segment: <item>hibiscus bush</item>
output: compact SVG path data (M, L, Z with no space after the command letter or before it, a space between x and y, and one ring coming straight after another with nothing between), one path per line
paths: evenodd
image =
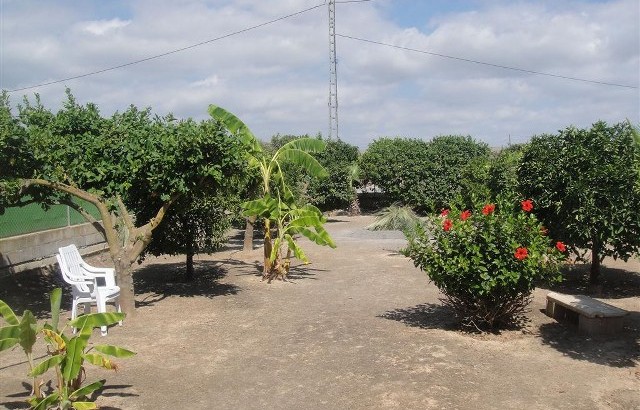
M559 268L566 255L566 246L561 242L552 240L547 235L547 231L533 214L534 203L530 200L515 202L500 198L494 203L484 204L475 210L451 208L429 217L426 223L417 227L415 232L409 235L409 244L402 252L427 274L444 295L443 303L452 307L463 325L479 329L492 329L518 325L523 317L535 286L540 281L556 282L561 279Z

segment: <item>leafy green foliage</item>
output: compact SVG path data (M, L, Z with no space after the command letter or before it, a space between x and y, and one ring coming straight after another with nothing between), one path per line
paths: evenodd
M421 221L420 217L409 207L396 204L392 204L392 205L384 209L377 217L375 221L367 226L366 228L373 231L382 230L399 230L403 232L411 232Z
M371 143L359 159L359 166L363 180L374 184L383 190L390 200L417 207L428 202L430 195L427 191L428 180L431 176L429 170L431 158L428 143L418 139L392 138L381 138Z
M268 193L262 198L242 204L246 215L256 215L274 222L277 234L274 239L269 258L273 266L273 272L268 276L269 280L277 276L286 277L289 270L291 254L305 263L309 263L307 256L294 238L300 235L319 245L335 248L335 244L323 226L326 220L319 209L310 204L299 207L292 203L283 202L280 198L272 198ZM282 247L286 247L286 257L283 257L283 251Z
M324 211L347 208L356 197L354 182L353 168L358 158L358 148L340 140L330 140L323 140L326 144L325 149L313 155L327 172L325 177L312 177L298 164L292 162L281 164L284 177L291 188L293 195L299 204L310 203ZM269 151L273 152L288 142L303 138L309 138L308 135L301 136L287 135L274 135L267 146ZM315 139L322 140L320 135Z
M211 253L219 249L224 243L226 239L226 234L231 226L232 217L240 212L240 198L237 191L224 194L218 192L213 194L205 189L179 198L158 227L150 244L141 256L142 258L147 254L160 255L164 254L179 255L186 255L187 261L185 276L186 281L192 280L194 275L193 256L200 253Z
M356 167L359 155L357 147L340 140L330 140L326 140L326 149L315 155L318 160L327 171L328 177L323 179L315 178L310 179L307 193L310 203L325 211L339 209L345 209L351 205L356 198L355 184L357 179L354 173L354 167Z
M209 113L215 118L223 122L229 131L242 133L252 148L248 156L250 166L258 169L262 182L262 198L243 204L244 216L258 216L264 219L264 262L263 277L270 280L275 276L285 277L289 268L290 251L302 258L301 250L294 240L294 234L303 234L318 244L334 246L322 225L325 221L318 209L309 205L296 206L294 195L287 181L283 168L288 164L294 164L304 170L307 175L317 178L326 178L327 172L312 154L324 151L326 144L323 140L310 138L292 138L271 152L265 152L246 125L234 115L219 107L210 106ZM284 238L289 246L285 264L281 263L280 246ZM272 242L272 222L277 229L276 241ZM308 230L312 226L316 232Z
M85 362L110 370L116 370L118 365L106 356L125 358L136 354L124 348L111 345L88 345L94 328L114 324L125 318L125 313L94 313L81 316L71 321L62 330L58 329L61 295L61 289L57 288L50 293L52 324L45 323L42 328L37 328L35 319L29 310L25 311L21 321L17 324L17 317L4 301L0 301L0 312L9 325L0 328L0 346L7 346L5 336L14 336L23 348L28 359L29 367L29 376L33 377L33 396L27 399L33 409L47 409L52 408L97 409L96 403L88 401L86 397L103 386L103 380L84 385L85 372L84 367ZM40 332L47 347L48 357L39 363L34 365L32 354L32 348L37 341L36 336ZM56 387L48 391L41 389L45 383L37 378L54 369ZM66 327L73 327L79 329L75 336L69 337L63 333ZM90 353L94 349L99 353Z
M102 225L94 224L105 236L121 289L121 303L125 313L134 314L135 306L131 266L151 241L154 231L177 200L206 188L210 194L237 187L237 179L232 176L244 174L246 167L246 152L249 148L241 138L230 135L218 121L177 120L171 115L164 117L152 116L150 109L140 110L133 106L108 118L103 118L94 104L79 105L69 91L68 97L61 110L54 114L45 108L37 96L34 104L25 98L17 117L12 114L5 95L0 106L0 158L13 158L13 167L0 167L0 206L19 206L21 199L28 196L45 208L52 204L66 204L79 211L92 223L96 219L71 197L77 197L97 206Z
M597 122L589 129L567 128L554 135L535 136L524 152L518 175L521 192L534 200L537 214L549 229L552 235L564 241L575 249L591 249L591 283L598 281L600 263L606 255L626 260L640 249L640 213L637 208L640 203L638 147L634 142L633 127L627 122L610 126L603 122Z
M472 325L478 328L493 328L516 324L527 305L529 296L539 280L559 280L559 265L564 257L562 244L552 242L535 216L527 211L526 202L514 206L512 202L500 199L497 204L486 204L471 211L452 208L439 215L432 215L424 226L419 226L414 234L409 236L409 244L402 252L412 259L415 265L423 270L445 296L447 304L453 307L463 324Z
M471 137L455 136L439 136L428 142L417 139L395 138L384 138L374 141L360 158L359 164L364 180L382 188L392 201L397 201L421 210L432 211L449 206L456 198L461 197L469 204L474 198L483 199L489 194L484 184L488 168L489 149L486 144L474 141Z
M490 192L490 196L494 199L501 195L515 198L518 193L518 170L524 150L526 146L521 144L517 144L504 149L499 152L491 159L489 168L487 185Z

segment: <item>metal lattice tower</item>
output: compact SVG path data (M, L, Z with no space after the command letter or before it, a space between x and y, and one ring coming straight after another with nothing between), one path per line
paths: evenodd
M337 66L336 51L335 28L335 0L329 0L328 4L329 14L329 51L330 59L329 98L328 106L329 108L329 138L336 137L334 138L339 139L338 128L338 105L337 82Z

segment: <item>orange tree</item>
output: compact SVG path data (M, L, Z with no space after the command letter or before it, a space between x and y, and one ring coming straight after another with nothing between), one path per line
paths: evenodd
M218 122L211 120L198 123L192 120L177 120L171 116L164 117L152 116L150 110L139 110L133 107L104 119L94 104L79 105L68 90L68 97L61 110L54 114L43 106L37 96L34 104L25 99L16 116L12 112L7 95L3 93L0 105L0 211L7 206L19 206L29 202L38 202L44 207L59 203L68 205L79 212L105 236L121 290L121 305L130 318L135 311L134 288L131 267L151 241L155 230L178 199L206 187L222 191L234 182L231 176L245 171L244 144L228 134ZM73 197L87 201L98 209L101 221L96 221ZM152 204L154 212L147 212Z
M549 229L552 235L572 246L574 250L589 249L591 253L590 283L595 283L599 280L600 265L605 255L626 260L640 249L640 213L637 208L640 203L640 147L634 137L635 129L627 122L611 125L599 121L589 129L569 127L555 135L545 135L534 137L524 151L518 175L520 192L535 201L537 215Z

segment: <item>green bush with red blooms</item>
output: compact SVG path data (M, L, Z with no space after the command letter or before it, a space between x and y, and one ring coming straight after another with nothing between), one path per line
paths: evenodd
M516 326L521 323L533 290L540 281L554 282L562 280L559 269L566 256L566 247L562 242L554 241L547 236L548 232L533 214L534 203L530 200L514 201L498 198L497 203L481 204L476 210L451 208L443 210L441 214L431 216L408 237L409 242L403 253L425 272L444 295L443 302L453 308L462 325L481 330Z

